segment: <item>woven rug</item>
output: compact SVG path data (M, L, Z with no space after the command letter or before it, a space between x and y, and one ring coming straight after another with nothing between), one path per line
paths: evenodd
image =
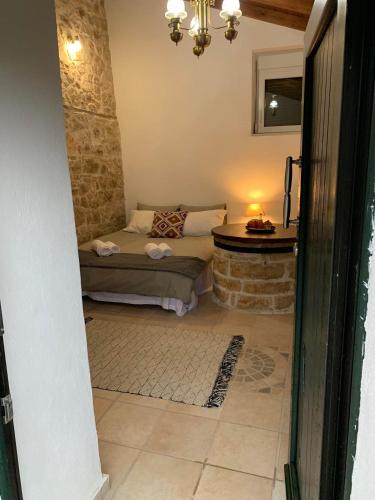
M94 388L141 395L206 407L219 407L224 400L232 373L244 341L242 336L232 336L196 328L172 327L144 323L120 322L88 318L86 323L89 356L92 384Z

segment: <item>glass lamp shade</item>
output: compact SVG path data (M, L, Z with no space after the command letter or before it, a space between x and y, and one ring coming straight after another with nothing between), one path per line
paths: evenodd
M246 211L246 216L249 217L256 217L261 218L264 214L264 210L261 204L259 203L251 203L253 204L249 204Z
M187 14L184 1L182 0L168 0L167 7L167 11L164 16L168 19L185 19L187 16Z
M199 25L199 20L197 16L194 16L191 21L189 32L189 35L192 37L198 35Z
M223 0L222 9L220 13L221 17L226 20L230 17L234 17L238 18L242 16L242 12L240 9L240 1L238 0Z

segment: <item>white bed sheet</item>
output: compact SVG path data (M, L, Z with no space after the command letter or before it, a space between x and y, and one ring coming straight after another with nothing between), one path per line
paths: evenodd
M96 301L122 303L136 305L156 305L161 307L166 310L171 310L175 311L177 316L182 317L188 312L194 309L198 304L198 297L206 293L212 289L213 278L212 273L212 263L205 267L205 269L198 278L195 283L194 289L191 296L191 301L187 304L179 299L166 297L148 296L132 294L124 294L105 292L83 292L83 295L88 297Z

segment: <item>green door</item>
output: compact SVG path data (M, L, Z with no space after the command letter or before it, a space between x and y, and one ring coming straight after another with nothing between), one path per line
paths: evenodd
M0 427L0 496L1 500L21 500L22 496L19 478L18 465L13 424L11 417L11 410L8 406L7 412L5 406L1 406ZM9 389L6 366L3 338L4 331L0 307L0 399L5 402L4 398L9 395Z
M341 500L345 498L346 462L352 452L349 440L350 412L355 406L352 399L353 368L359 283L358 270L361 262L367 182L367 176L375 68L375 35L373 24L375 6L373 0L321 0L315 3L305 37L305 80L302 141L301 199L296 320L296 337L294 355L292 431L290 462L285 468L288 500Z
M305 60L305 96L303 134L300 238L299 249L296 327L295 376L292 425L291 460L294 466L291 478L286 477L288 494L290 499L321 500L321 477L328 351L331 318L330 314L333 276L333 260L336 218L337 186L339 163L339 151L344 52L342 15L338 10L337 2L327 1L319 19L306 35Z

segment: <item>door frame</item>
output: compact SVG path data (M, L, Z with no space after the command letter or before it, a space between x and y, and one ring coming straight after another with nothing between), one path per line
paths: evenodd
M332 288L330 313L324 422L320 494L320 500L328 500L350 498L351 454L355 452L356 420L359 409L359 395L361 368L361 354L357 344L362 345L362 334L356 327L359 318L358 309L361 301L359 271L363 256L363 243L369 228L365 221L371 127L373 103L373 90L375 70L375 35L371 25L375 9L370 0L316 0L305 36L306 80L312 78L312 65L307 60L317 47L333 14L337 11L339 26L341 41L344 45L344 56L340 138L338 152L339 165L337 193L337 215L335 227ZM302 151L303 162L301 185L301 217L299 237L299 254L297 276L298 286L297 290L292 399L290 463L285 466L287 499L299 499L298 476L296 467L297 453L299 375L301 359L301 332L304 244L306 237L306 204L309 181L309 170L311 139L308 128L311 124L312 112L312 100L311 89L307 86L304 93L304 104Z
M2 434L1 439L4 441L0 444L4 449L6 458L6 462L2 468L2 473L0 473L0 495L2 500L22 500L23 496L22 493L20 476L18 463L18 459L13 421L6 424L2 421L3 417L0 411L0 425L2 428ZM0 397L2 398L11 393L10 392L6 363L3 337L4 333L4 328L0 303Z

